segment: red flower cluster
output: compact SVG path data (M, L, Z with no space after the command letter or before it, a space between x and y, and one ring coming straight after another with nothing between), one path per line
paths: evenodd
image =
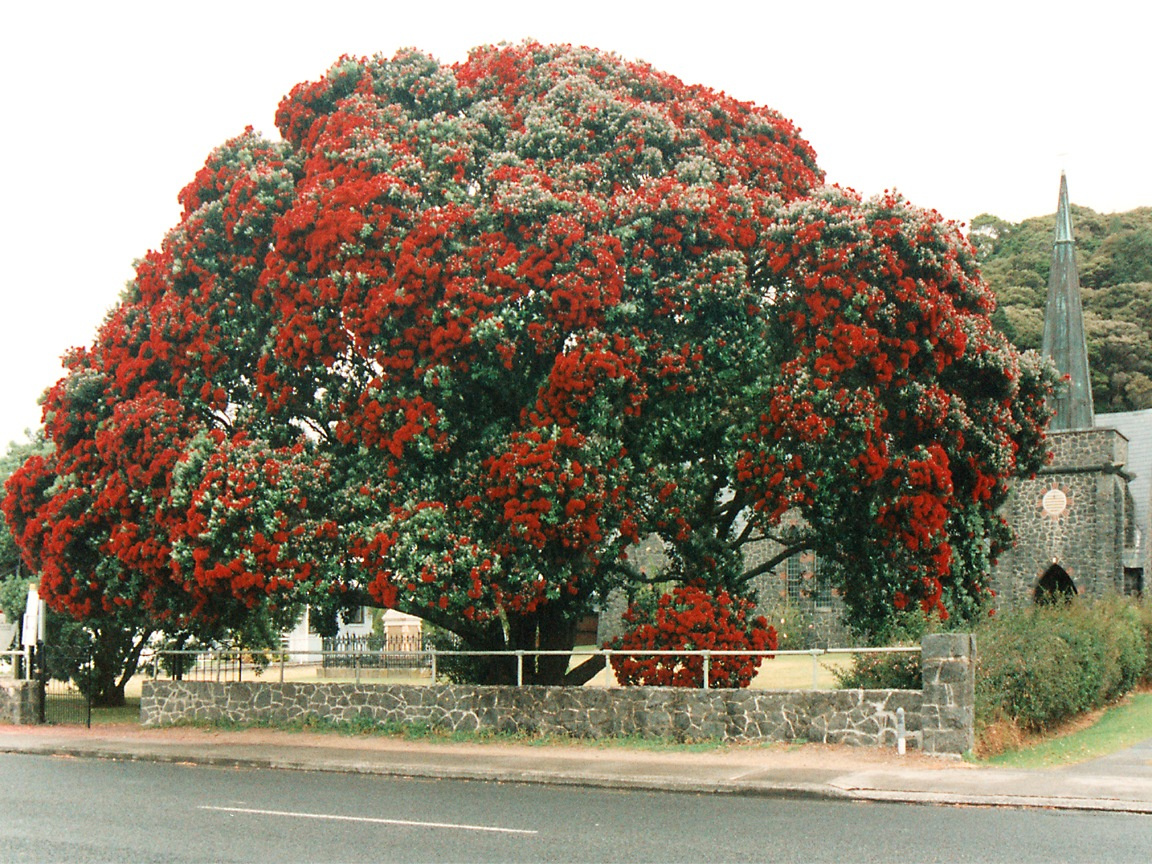
M777 633L763 617L750 617L755 605L746 598L735 596L722 589L710 593L702 584L694 583L676 588L657 599L655 608L634 602L623 617L630 627L626 634L605 646L618 650L774 650L777 646ZM613 670L622 685L701 687L703 683L703 656L611 656ZM723 655L709 658L709 687L747 687L755 676L762 659L759 655Z

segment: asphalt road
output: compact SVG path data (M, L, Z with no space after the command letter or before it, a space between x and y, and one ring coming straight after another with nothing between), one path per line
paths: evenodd
M0 862L349 862L400 861L843 862L1009 862L1147 862L1152 844L1152 818L1140 815L876 804L632 792L455 781L403 780L370 776L53 758L0 754Z

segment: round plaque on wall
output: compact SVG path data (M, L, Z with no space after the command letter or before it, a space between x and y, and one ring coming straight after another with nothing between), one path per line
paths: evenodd
M1042 500L1042 507L1045 513L1050 516L1057 517L1064 513L1068 505L1067 497L1063 491L1057 488L1053 488L1046 492Z

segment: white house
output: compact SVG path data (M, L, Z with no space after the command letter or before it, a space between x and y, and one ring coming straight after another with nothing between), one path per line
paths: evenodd
M389 644L397 644L399 650L418 647L423 621L418 617L389 609L383 612L382 621L384 635ZM314 662L318 657L310 658L305 655L309 652L317 654L323 650L323 640L310 626L308 607L294 628L283 635L283 644L293 662ZM346 623L341 621L338 638L369 636L373 631L373 613L378 610L361 606L354 617Z

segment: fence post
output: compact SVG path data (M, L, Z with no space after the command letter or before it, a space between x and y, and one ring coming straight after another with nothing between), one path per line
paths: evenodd
M702 689L709 690L710 664L710 651L706 649L703 653L703 674Z
M41 640L35 647L33 657L37 667L37 675L39 682L40 698L38 722L43 725L46 721L46 711L48 674L44 644Z
M523 665L524 651L521 649L516 651L517 669L517 687L523 687Z
M606 688L611 686L612 674L610 660L611 662L612 650L610 649L602 649L602 652L605 658L605 680L604 685Z

